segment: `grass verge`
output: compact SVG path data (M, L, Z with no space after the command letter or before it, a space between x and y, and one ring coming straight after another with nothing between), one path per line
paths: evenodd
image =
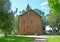
M29 37L17 36L8 36L6 37L2 37L0 38L0 42L33 42L34 40L34 38Z
M58 35L53 36L52 34L52 37L46 38L46 42L60 42L60 36Z

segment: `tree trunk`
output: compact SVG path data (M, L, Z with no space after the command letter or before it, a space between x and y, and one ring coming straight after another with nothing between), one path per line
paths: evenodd
M6 31L5 36L8 36Z
M58 35L59 33L59 27L58 29Z

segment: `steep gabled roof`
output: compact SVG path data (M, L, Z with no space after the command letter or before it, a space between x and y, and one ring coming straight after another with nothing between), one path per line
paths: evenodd
M29 10L24 13L19 16L21 16L25 14L30 11L32 11L38 15L42 17L42 16L38 14L38 13L31 9Z

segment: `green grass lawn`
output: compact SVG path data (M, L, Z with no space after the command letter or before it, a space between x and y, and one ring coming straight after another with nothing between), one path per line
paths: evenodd
M9 36L5 37L0 37L0 42L33 42L34 40L34 38L27 37L17 36Z
M54 37L46 38L46 42L60 42L60 36L58 35L53 35L55 36L51 35Z
M6 37L1 35L0 38L0 42L34 42L34 39L36 38L24 36L8 36ZM50 37L46 38L46 42L60 42L60 35L48 35L53 37Z

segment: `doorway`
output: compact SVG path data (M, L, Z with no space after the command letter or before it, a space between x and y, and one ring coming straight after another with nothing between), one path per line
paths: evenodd
M38 28L35 28L35 35L38 35Z

